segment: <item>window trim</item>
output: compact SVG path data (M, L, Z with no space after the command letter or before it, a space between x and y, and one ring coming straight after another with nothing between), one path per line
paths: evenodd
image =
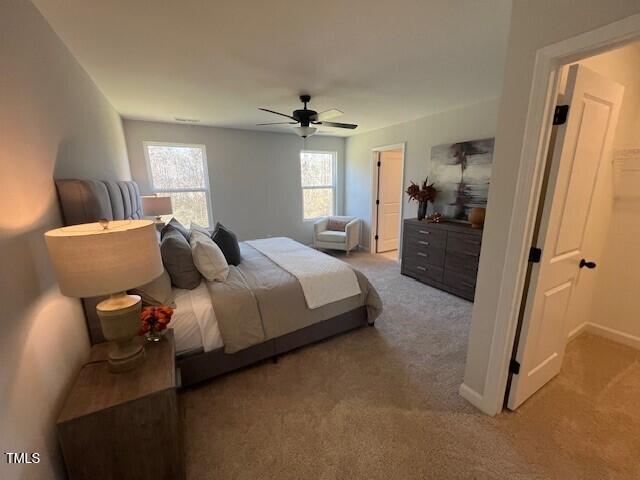
M338 215L338 204L337 206L338 188L337 168L338 160L338 151L334 150L317 150L301 149L299 153L300 180L301 194L302 218L304 222L314 222L323 217L313 217L305 218L304 199L304 190L321 189L331 188L333 191L333 213L330 215ZM331 154L333 158L332 165L332 185L312 186L306 187L302 185L302 167L301 162L303 153L320 154Z
M151 193L155 194L168 193L193 192L205 192L207 208L209 227L214 227L213 213L210 183L208 168L208 160L206 150L206 145L203 144L171 142L143 141L143 149L145 160L146 172ZM203 170L205 183L205 187L164 189L156 189L153 183L153 178L148 149L149 146L176 147L201 148L203 157Z

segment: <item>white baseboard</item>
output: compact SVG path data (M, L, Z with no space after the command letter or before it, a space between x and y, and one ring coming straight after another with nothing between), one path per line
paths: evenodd
M577 337L581 334L586 332L587 330L588 322L584 322L577 327L570 331L568 335L568 341L570 341Z
M606 338L615 342L623 344L631 347L640 350L640 337L636 336L614 329L591 322L585 322L568 333L568 340L569 342L583 333L588 333Z
M608 339L631 347L640 350L640 337L629 334L607 327L593 323L586 323L586 331L592 334L600 336Z
M484 397L476 391L471 388L463 383L459 388L459 393L462 397L484 413L491 416L495 416L499 412L495 410L495 406L489 406L487 405Z

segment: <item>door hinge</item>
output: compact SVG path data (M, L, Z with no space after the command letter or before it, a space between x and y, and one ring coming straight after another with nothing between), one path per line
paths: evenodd
M381 162L382 161L378 160L377 165L377 167L381 167Z
M539 263L541 260L542 251L540 248L536 247L531 247L530 249L528 261L531 263Z
M380 203L379 199L376 200L376 205L379 205Z
M377 241L379 238L379 236L377 235L375 235L374 239Z
M553 121L553 125L561 125L566 123L569 109L569 105L556 105L554 112Z
M509 372L516 375L520 373L520 364L517 360L513 359L510 360L509 368Z

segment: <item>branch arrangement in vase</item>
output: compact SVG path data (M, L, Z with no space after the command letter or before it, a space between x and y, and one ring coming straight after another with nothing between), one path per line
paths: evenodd
M426 216L428 203L434 201L438 192L433 183L428 184L428 176L422 183L421 187L412 181L406 191L406 192L409 197L409 201L414 201L418 202L418 219L423 220Z

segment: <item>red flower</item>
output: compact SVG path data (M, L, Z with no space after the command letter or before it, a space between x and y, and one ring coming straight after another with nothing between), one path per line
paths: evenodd
M174 310L168 306L160 305L162 306L157 306L143 307L140 314L141 326L140 324L139 335L143 335L151 331L159 332L166 329L168 324L170 321Z

